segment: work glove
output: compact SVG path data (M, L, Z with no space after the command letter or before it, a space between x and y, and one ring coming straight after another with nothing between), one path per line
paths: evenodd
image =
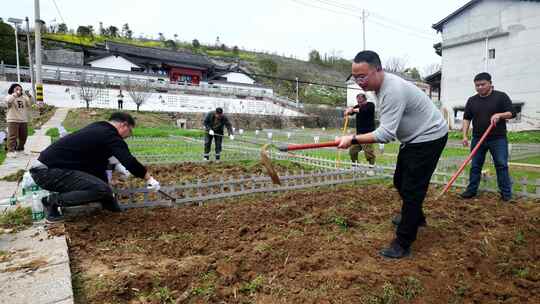
M119 163L115 165L115 171L119 173L121 179L126 180L131 176L130 172L120 163Z
M152 191L156 192L160 190L160 186L159 182L152 177L151 177L146 181L147 187L147 189Z
M229 135L230 140L234 140L235 136L234 138L234 135L230 134L232 135Z
M209 135L213 136L215 134L214 131L210 129L208 132Z

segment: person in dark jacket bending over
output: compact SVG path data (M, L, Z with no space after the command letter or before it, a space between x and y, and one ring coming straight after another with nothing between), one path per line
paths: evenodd
M76 132L63 137L40 153L39 157L32 165L30 173L37 185L46 190L53 192L48 197L44 197L42 201L47 213L47 220L51 222L61 221L62 217L58 211L58 207L65 207L81 205L91 202L101 202L104 209L116 212L122 211L114 196L111 188L108 184L106 172L109 158L113 156L135 176L146 180L148 188L155 191L159 190L160 184L148 173L146 169L136 158L132 156L124 139L130 136L135 125L133 117L126 113L116 112L110 116L109 121L94 122Z
M346 109L345 115L356 115L356 134L363 134L375 131L375 106L372 102L368 102L365 93L360 93L356 95L357 103L358 104L353 107ZM358 163L358 153L362 150L364 150L365 157L371 166L375 165L376 156L373 148L373 144L364 144L360 145L352 145L349 150L352 163Z
M388 258L402 258L410 254L410 248L417 235L418 228L426 223L422 206L431 178L447 140L448 127L440 112L426 94L413 84L393 74L384 72L378 54L372 51L362 51L355 56L352 65L352 76L356 83L365 91L375 91L379 102L380 120L380 125L375 131L364 134L341 137L339 148L348 148L351 144L380 143L386 143L397 138L401 142L394 175L394 184L402 200L402 206L400 215L393 220L398 225L395 238L388 247L380 251L381 255Z
M223 113L223 109L218 107L215 111L209 112L206 116L204 120L204 126L206 130L205 138L204 143L204 159L209 161L209 156L211 148L212 139L215 139L215 159L220 161L220 155L222 148L222 142L224 134L224 127L226 127L231 140L234 140L234 137L231 124L228 119Z
M468 146L468 133L471 120L473 123L473 136L471 144L471 150L475 147L479 140L491 123L495 124L495 126L472 159L470 173L469 184L465 192L461 193L462 198L468 199L476 196L481 177L481 172L487 151L491 153L496 170L498 184L502 200L506 202L510 201L512 197L512 187L508 167L508 145L506 124L506 120L515 117L510 98L503 92L494 90L492 84L490 74L484 72L475 76L474 81L475 87L478 94L470 97L466 104L463 119L463 145Z

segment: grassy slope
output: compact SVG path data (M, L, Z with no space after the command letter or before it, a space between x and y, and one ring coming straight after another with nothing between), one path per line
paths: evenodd
M289 79L297 77L301 80L320 83L327 83L342 86L349 72L349 65L336 64L334 68L278 55L259 53L242 50L234 53L229 47L225 50L203 45L198 48L194 48L191 43L181 42L176 42L178 50L182 50L205 55L225 63L233 63L240 61L241 65L248 68L252 72L256 74L270 74L274 77ZM107 40L147 47L167 48L164 41L128 39L119 37L115 38L101 36L85 37L69 34L46 34L46 38L56 41L88 46L94 46ZM318 103L334 105L343 105L346 99L346 93L344 89L316 86L309 86L300 84L299 91L301 100L306 103ZM272 87L279 94L294 99L296 92L295 82L284 81L263 77L255 77L259 82ZM273 61L278 69L274 72L267 72L260 63L264 59Z

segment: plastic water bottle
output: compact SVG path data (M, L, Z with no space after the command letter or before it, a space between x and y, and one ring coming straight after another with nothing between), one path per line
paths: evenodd
M37 192L33 192L32 195L32 217L33 221L38 221L42 220L45 216L43 206L40 197Z
M61 125L58 127L59 133L59 137L63 137L68 134L67 130Z

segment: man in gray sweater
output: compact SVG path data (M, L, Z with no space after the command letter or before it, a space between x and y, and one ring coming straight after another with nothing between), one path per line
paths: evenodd
M447 140L448 127L440 112L426 94L413 84L393 74L384 72L378 54L372 51L362 51L354 58L352 66L352 76L356 83L365 91L375 91L379 103L378 107L380 112L380 125L375 131L364 134L341 137L339 148L347 149L351 144L386 143L398 139L401 143L398 155L394 177L394 185L398 191L403 202L400 216L395 217L393 221L397 226L396 237L391 243L389 247L379 251L382 256L390 258L401 258L409 255L411 245L416 239L418 228L426 224L425 216L422 209L422 205L428 189L430 180Z

